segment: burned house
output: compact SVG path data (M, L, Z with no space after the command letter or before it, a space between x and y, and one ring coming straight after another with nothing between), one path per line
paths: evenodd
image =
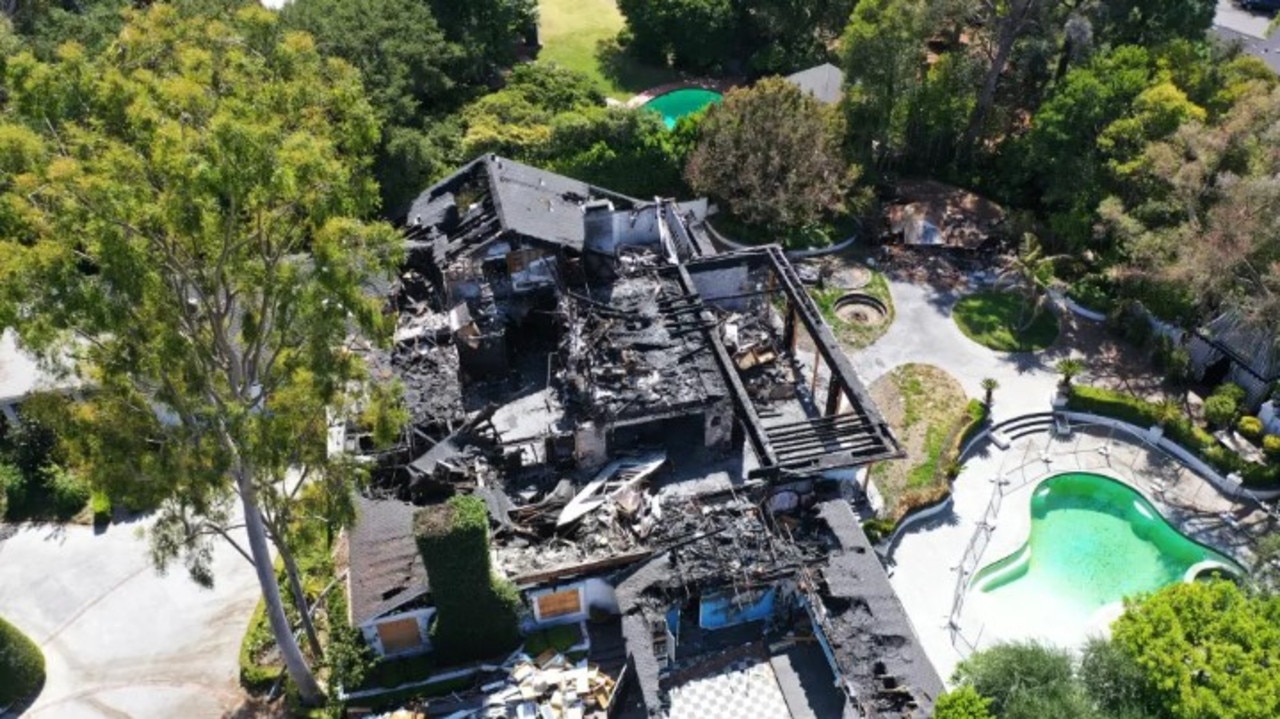
M697 667L720 660L726 637L746 638L756 658L770 656L766 640L798 622L818 638L830 700L858 716L926 716L940 686L839 488L856 470L903 454L782 250L775 246L718 255L703 231L706 202L640 201L498 157L483 156L420 195L404 220L408 259L387 304L398 319L393 348L369 353L374 373L402 384L411 421L400 444L378 453L351 437L349 449L372 452L374 482L351 536L352 617L376 650L429 651L430 580L407 553L412 541L382 533L381 521L463 491L484 498L492 521L495 567L521 590L527 604L526 629L570 623L593 635L612 618L615 636L592 641L625 649L600 664L613 664L633 704L609 705L608 715L660 716L674 711L669 693ZM848 519L836 531L819 502L841 506ZM682 608L697 618L680 632ZM653 631L671 616L668 635Z

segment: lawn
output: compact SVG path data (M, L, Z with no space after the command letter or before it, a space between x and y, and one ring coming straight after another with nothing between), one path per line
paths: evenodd
M676 73L668 69L649 66L632 59L617 46L615 39L624 26L624 20L614 0L539 0L540 38L543 46L538 59L556 63L585 74L592 78L606 95L622 101L643 90L678 79Z
M939 367L921 364L909 364L898 367L872 384L870 393L907 453L906 459L877 463L873 469L872 478L885 501L884 515L896 521L911 507L932 502L944 495L948 488L947 477L940 467L946 447L954 432L968 417L966 396L958 381Z
M1025 330L1020 332L1016 329L1025 323L1027 308L1025 298L1017 293L999 291L977 292L960 300L954 308L953 316L957 325L966 336L992 350L1008 352L1024 352L1041 350L1051 345L1058 336L1059 329L1057 317L1052 311L1044 309Z

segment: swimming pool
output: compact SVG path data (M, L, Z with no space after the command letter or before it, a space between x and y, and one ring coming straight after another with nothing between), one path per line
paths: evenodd
M652 99L645 103L644 107L662 114L664 123L669 129L673 128L679 118L696 112L711 104L720 102L723 98L721 94L717 92L698 88L683 88L666 93Z
M1098 620L1117 613L1122 598L1159 589L1207 568L1226 569L1234 574L1242 571L1231 559L1182 535L1138 492L1116 480L1093 473L1065 473L1046 480L1034 489L1030 500L1031 522L1027 543L1012 554L990 564L975 574L970 591L987 595L987 621L1002 622L1000 614L1017 614L1028 628L1046 622L1083 627L1100 624Z

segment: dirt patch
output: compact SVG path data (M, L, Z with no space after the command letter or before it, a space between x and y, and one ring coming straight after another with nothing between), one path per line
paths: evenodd
M938 367L920 364L907 364L896 368L873 383L868 390L908 455L905 459L882 462L873 467L871 476L886 503L885 514L895 519L913 505L930 502L946 492L947 481L938 468L952 433L964 421L967 399L962 387L956 379Z

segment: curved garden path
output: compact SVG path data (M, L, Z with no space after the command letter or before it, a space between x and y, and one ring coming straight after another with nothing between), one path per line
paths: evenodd
M897 366L908 363L932 364L942 368L957 378L971 397L982 398L981 381L989 376L1000 383L994 395L993 421L1033 412L1047 411L1058 380L1054 365L1065 356L1084 356L1071 350L1072 318L1062 317L1063 330L1055 344L1046 350L1033 353L1004 353L990 350L972 341L961 332L951 317L951 308L963 294L948 289L890 279L888 283L894 302L896 318L886 334L866 349L852 353L850 358L864 383L869 384Z

